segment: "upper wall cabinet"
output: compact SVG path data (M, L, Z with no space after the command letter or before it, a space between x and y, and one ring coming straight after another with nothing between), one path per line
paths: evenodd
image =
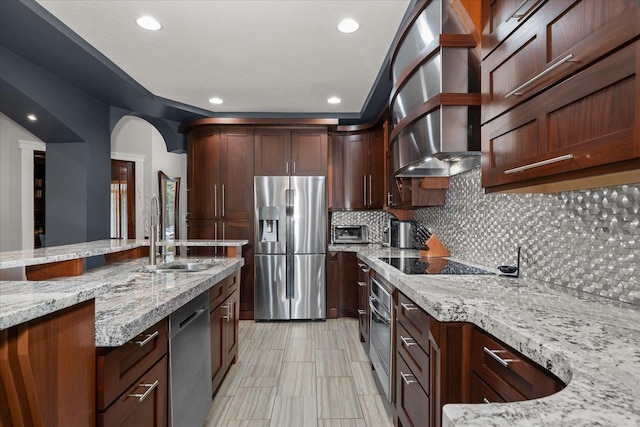
M331 138L331 209L382 209L384 202L384 129L377 130L354 133L349 132L341 133L332 133Z
M326 129L302 129L258 128L255 131L255 176L282 176L286 175L309 176L326 176L328 159L328 141Z
M483 0L484 16L482 78L482 182L487 191L499 191L638 168L640 164L640 116L637 109L639 95L637 75L639 61L640 3L636 0L509 1L503 0Z

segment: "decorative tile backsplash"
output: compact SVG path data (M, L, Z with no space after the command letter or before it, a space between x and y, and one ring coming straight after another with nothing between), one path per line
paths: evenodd
M480 183L480 168L451 177L445 206L419 209L415 213L415 219L427 225L441 240L456 258L490 266L516 264L517 247L521 246L521 274L582 293L588 293L640 306L640 184L549 194L485 194Z

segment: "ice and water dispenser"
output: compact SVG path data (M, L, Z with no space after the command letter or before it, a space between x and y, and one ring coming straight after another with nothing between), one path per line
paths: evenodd
M259 207L259 242L278 242L278 235L279 219L280 215L279 208L267 206L269 207Z

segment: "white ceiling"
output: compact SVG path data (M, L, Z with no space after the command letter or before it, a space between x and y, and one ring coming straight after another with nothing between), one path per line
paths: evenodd
M371 90L410 1L406 0L194 0L163 0L149 1L127 0L36 0L40 4L152 93L157 96L216 112L311 113L360 113ZM160 32L149 32L138 27L134 21L140 15L152 15L164 26ZM360 22L360 30L351 34L342 34L335 29L339 21L349 16ZM225 103L213 106L207 100L214 96L222 98ZM334 105L328 104L327 99L333 96L341 97L342 103Z

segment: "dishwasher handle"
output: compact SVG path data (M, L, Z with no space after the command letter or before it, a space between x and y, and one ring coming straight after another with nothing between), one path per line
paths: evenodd
M208 309L204 308L203 309L199 309L192 313L186 318L182 321L180 323L178 328L178 332L184 329L198 317L202 314Z

